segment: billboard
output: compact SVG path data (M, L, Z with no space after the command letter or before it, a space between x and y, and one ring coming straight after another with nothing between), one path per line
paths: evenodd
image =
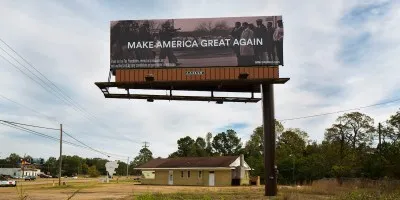
M125 20L111 22L110 47L110 69L137 69L160 68L164 69L168 68L193 67L237 67L260 66L276 66L283 65L283 24L281 16L253 16L247 17L203 18L179 19Z

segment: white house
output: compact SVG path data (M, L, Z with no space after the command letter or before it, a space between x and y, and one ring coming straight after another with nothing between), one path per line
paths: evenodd
M5 175L21 177L24 176L37 176L41 173L40 169L25 169L22 173L22 169L20 168L0 168L0 175Z

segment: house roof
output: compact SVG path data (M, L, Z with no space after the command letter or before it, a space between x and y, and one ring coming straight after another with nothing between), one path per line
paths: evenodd
M231 164L240 156L222 156L218 157L190 157L168 158L164 159L160 158L151 160L148 162L137 167L135 168L137 169L154 168L199 168L199 167L203 168L207 167L208 168L231 168L230 164Z

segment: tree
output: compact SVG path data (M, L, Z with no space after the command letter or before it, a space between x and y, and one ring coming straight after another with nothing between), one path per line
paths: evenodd
M21 158L18 154L12 153L5 159L7 164L15 166L19 163L20 163Z
M211 33L213 29L213 23L210 21L206 22L203 22L198 25L195 29L195 31L200 32Z
M370 117L366 115L359 112L353 112L351 113L347 113L342 116L339 117L338 120L344 122L346 125L349 140L350 140L353 149L356 149L357 146L365 144L367 145L371 145L373 140L373 134L375 131L374 125L374 120Z
M203 22L198 25L195 29L195 32L203 33L211 35L222 35L225 33L229 33L229 31L230 27L228 25L226 21L219 21L215 23L214 23L210 21L206 21L208 22Z
M89 170L89 166L85 163L83 163L82 166L82 174L86 174L84 175L88 174Z
M343 124L342 118L339 118L335 121L337 121L337 123L332 125L330 128L326 129L325 134L325 140L332 143L335 142L339 143L340 145L340 152L339 154L340 162L341 164L343 160L345 155L345 148L347 145L345 144L349 144L348 136L349 134L348 132L350 128L349 128L348 124Z
M207 133L206 138L206 149L205 149L208 156L212 156L213 155L212 142L212 137L213 139L212 133L208 132L210 133Z
M77 174L82 171L81 165L82 161L81 161L82 159L78 156L63 156L62 165L62 174L68 176L72 176Z
M390 117L387 121L388 126L387 133L386 135L395 143L399 142L400 140L400 110L396 112L396 114L390 116Z
M260 126L258 127L254 128L253 133L250 137L250 138L246 143L244 152L246 161L254 170L250 171L250 173L254 176L260 176L261 181L263 181L264 177L264 169L263 156L262 152L264 151L263 146L263 128L264 127ZM277 137L278 138L280 134L284 131L284 127L280 122L275 120L275 129Z
M139 155L135 157L133 161L133 165L136 167L145 163L153 159L153 155L151 151L146 147L142 148L139 152Z
M121 176L126 175L127 169L127 163L119 161L118 162L118 168L114 171L116 171L116 175L120 175Z
M198 157L209 156L211 152L209 149L207 152L207 146L208 144L204 138L199 137L195 140L188 136L185 136L187 137L181 138L177 141L178 146L178 150L175 152L169 155L170 158L175 157Z
M276 146L277 152L277 156L287 156L292 154L293 155L300 156L304 154L306 147L306 140L308 136L307 135L304 131L298 130L295 131L290 129L285 131L278 137L277 148Z
M178 150L170 155L169 157L185 157L196 156L195 141L191 137L187 136L183 138L180 138L177 142L178 146Z
M225 132L220 133L215 136L212 142L212 145L217 154L224 156L226 156L239 155L242 151L242 145L241 140L237 135L237 134L234 130L230 129Z
M226 21L219 21L215 23L214 28L216 30L229 30L230 28L227 23Z
M100 175L100 173L97 169L95 165L94 165L90 167L89 166L88 172L89 176L94 178L95 177L101 176Z
M43 167L44 170L43 171L50 173L50 175L54 176L57 175L58 169L58 159L54 157L50 157L45 163Z
M194 145L195 145L196 156L201 157L208 156L208 154L206 150L206 140L205 142L204 138L198 137L196 140Z

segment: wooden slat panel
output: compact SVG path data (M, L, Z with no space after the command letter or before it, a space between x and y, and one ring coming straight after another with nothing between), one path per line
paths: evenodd
M269 72L269 68L268 67L264 67L262 68L263 74L263 78L269 78L270 74Z
M124 82L124 78L125 78L124 74L124 70L121 69L119 73L120 77L121 75L120 81L123 82Z
M178 80L186 80L184 74L183 76L184 70L182 69L177 69L178 75Z
M189 80L196 80L198 76L199 75L191 75L187 78L189 78ZM191 71L197 71L198 68L192 68L194 69L190 70Z
M210 79L208 80L215 80L215 69L214 68L210 68L210 72L209 75Z
M171 74L170 72L171 76L171 80L177 80L177 74L176 69L171 69Z
M149 74L153 74L156 81L172 81L197 80L232 80L237 79L240 73L246 72L249 74L248 79L271 78L279 78L279 67L217 67L213 67L211 68L185 68L163 69L122 69L116 70L115 78L116 82L138 82L145 81L145 77ZM205 73L201 75L186 75L187 71L199 72L203 71Z
M232 67L230 67L229 70L229 79L235 79L238 77L234 77L235 73L235 69Z
M163 80L167 81L168 80L168 76L169 72L168 74L169 71L166 69L164 69L162 70L163 74Z
M144 75L143 78L145 82L145 78L148 74L149 76L149 70L148 69L144 69L143 72Z
M249 73L250 74L252 78L258 78L258 77L254 72L253 68L247 67L249 68L246 68L247 73Z
M257 67L257 71L259 75L259 78L264 78L264 74L263 67Z
M121 82L121 79L120 70L116 70L115 77L115 81L117 82Z
M144 81L144 75L145 77L144 73L144 70L139 70L138 73L138 81Z
M214 68L215 72L215 79L214 77L215 81L217 79L221 79L221 77L220 68Z
M166 68L165 72L166 70L167 76L166 80L170 81L171 79L172 81L172 76L173 70L171 69L172 70L167 70Z
M131 82L134 82L136 80L135 77L135 71L131 70L129 70L128 72L129 74L129 79L130 77L129 81Z
M153 70L155 69L151 70L154 72L155 76L155 80L160 81L162 80L162 71L160 70Z
M185 77L186 75L187 80L195 80L195 76L197 75L187 75L186 73L189 72L197 70L195 69L197 68L192 68L190 69L185 71Z
M138 81L139 79L139 71L137 70L131 70L134 72L134 76L133 77L135 81Z
M196 75L195 80L202 80L202 77L205 75L201 74L198 74L200 75ZM195 71L200 72L204 70L205 69L201 68L197 68L197 70Z
M279 67L275 67L274 70L273 78L279 78Z
M205 75L204 76L205 80L210 80L211 78L210 73L211 75L211 69L209 68L205 68Z
M129 80L128 73L127 75L127 70L123 70L122 74L123 72L124 82L128 82Z
M234 69L233 72L233 76L237 78L238 77L240 73L240 69L238 68L232 68Z

